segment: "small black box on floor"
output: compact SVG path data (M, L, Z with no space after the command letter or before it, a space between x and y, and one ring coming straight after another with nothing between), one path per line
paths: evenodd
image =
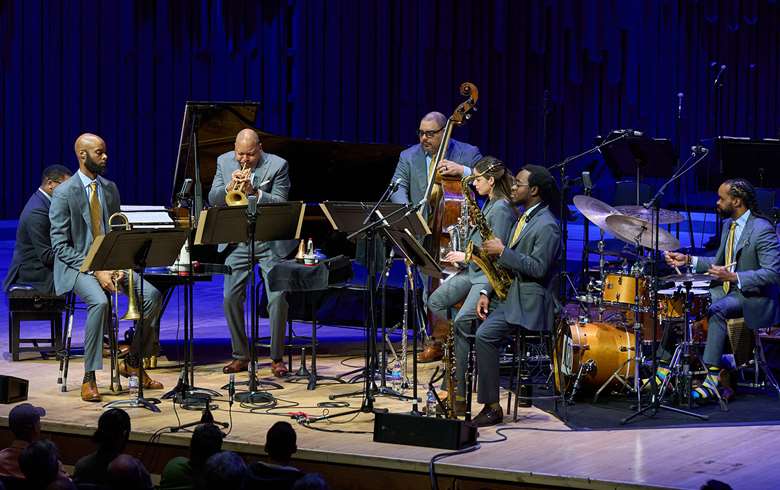
M14 403L27 400L28 396L28 380L5 375L0 375L0 403L5 404Z
M381 442L438 448L454 450L476 444L477 428L459 420L437 418L407 413L393 413L381 411L375 411L374 435L373 440L377 442Z

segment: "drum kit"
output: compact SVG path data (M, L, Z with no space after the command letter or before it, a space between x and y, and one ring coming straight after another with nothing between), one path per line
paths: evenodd
M679 273L655 279L646 271L656 240L654 233L658 230L657 245L658 251L671 251L680 248L680 241L664 228L655 226L652 212L641 206L611 206L590 196L578 195L573 200L576 208L601 231L598 246L599 264L587 285L584 294L577 296L581 313L578 319L562 322L562 330L557 337L554 369L556 387L571 402L579 391L593 394L594 403L604 390L629 392L638 396L641 389L641 367L653 354L653 342L661 340L665 329L672 329L682 340L671 361L686 366L685 375L690 384L689 358L690 345L706 340L706 313L710 303L709 282L714 278L705 274ZM609 233L631 247L620 252L607 252L604 247L604 233ZM661 209L659 213L659 225L679 223L684 218L677 212ZM608 262L607 257L618 256L618 262ZM653 317L656 310L658 314L658 323Z

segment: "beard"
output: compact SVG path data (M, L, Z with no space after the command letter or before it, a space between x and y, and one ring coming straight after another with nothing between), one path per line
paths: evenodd
M91 172L97 175L103 175L106 171L107 167L104 163L103 165L99 164L88 155L86 155L85 162L85 167Z
M730 218L733 214L733 208L729 206L730 207L723 207L725 208L717 207L716 206L716 210L720 217L725 219L726 218Z

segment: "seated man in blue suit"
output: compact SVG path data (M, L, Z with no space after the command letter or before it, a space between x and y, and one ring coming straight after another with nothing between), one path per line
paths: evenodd
M51 196L55 188L70 177L72 173L69 169L61 165L52 165L44 169L40 186L29 199L23 209L19 219L13 256L3 287L6 292L12 284L23 284L31 286L36 290L43 293L54 293L53 274L54 254L51 247L50 232L49 209L51 201Z
M401 152L392 180L399 187L390 197L392 202L402 204L416 204L425 198L431 170L430 165L442 143L447 118L441 112L430 112L423 117L419 124L417 132L419 143ZM462 178L471 175L473 167L483 157L477 147L450 138L448 147L436 170L443 176ZM426 343L424 351L418 355L418 362L432 362L440 360L443 354L441 342L447 337L449 331L447 321L435 321L433 325L430 340ZM426 205L422 210L423 214L427 219L429 211ZM424 291L427 297L427 279L424 278Z
M95 371L102 368L102 344L103 332L109 310L109 299L105 292L116 292L113 272L117 273L117 283L125 294L127 279L122 271L100 271L81 273L80 268L95 238L109 231L109 217L120 210L119 192L115 183L101 176L106 172L108 156L105 142L97 135L86 133L78 137L75 143L75 150L79 163L79 169L74 176L55 189L49 213L51 224L50 236L54 257L54 282L56 294L63 294L73 291L87 304L87 314L84 349L85 374L81 390L82 401L99 402L101 397L97 388ZM120 374L126 377L138 373L141 352L147 353L152 352L154 340L154 325L160 312L161 293L145 280L143 286L144 298L140 298L141 278L136 274L134 283L135 293L144 310L144 324L138 326L127 358L121 362L118 369ZM140 381L146 389L162 389L162 384L146 376Z
M708 373L702 385L692 391L692 397L700 402L713 400L717 395L721 359L727 337L727 320L744 316L745 325L751 329L768 328L780 324L780 303L778 299L780 280L780 246L773 224L759 214L755 189L746 179L737 178L725 181L718 189L717 211L725 219L720 245L715 257L696 257L676 252L666 252L666 262L671 266L681 267L689 265L698 273L707 273L715 277L710 291L712 302L708 312L708 329L703 361L708 367ZM660 364L656 375L662 380L669 373L668 362L671 356L667 349L659 349Z
M290 185L287 161L278 156L264 152L258 134L248 127L237 134L234 150L218 156L216 172L209 195L209 202L215 206L224 206L228 189L241 191L247 196L255 195L259 204L287 201ZM224 278L223 307L232 339L233 360L222 369L225 374L247 371L249 361L248 339L245 330L244 306L246 299L246 289L249 278L249 247L245 242L233 245L221 244L218 251L230 250L224 263L232 268L232 273ZM287 322L288 304L283 291L271 291L266 287L271 335L271 347L272 375L283 378L288 372L283 360L285 332ZM292 239L266 242L255 242L255 254L265 285L269 283L267 278L270 270L296 248L298 242Z

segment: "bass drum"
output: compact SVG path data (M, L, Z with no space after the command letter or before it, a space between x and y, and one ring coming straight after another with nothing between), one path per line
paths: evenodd
M554 358L555 380L556 391L567 393L573 388L579 371L582 366L579 391L595 392L615 373L624 378L633 377L634 366L632 353L635 349L635 334L617 324L609 323L590 323L570 322L564 324L557 338Z

